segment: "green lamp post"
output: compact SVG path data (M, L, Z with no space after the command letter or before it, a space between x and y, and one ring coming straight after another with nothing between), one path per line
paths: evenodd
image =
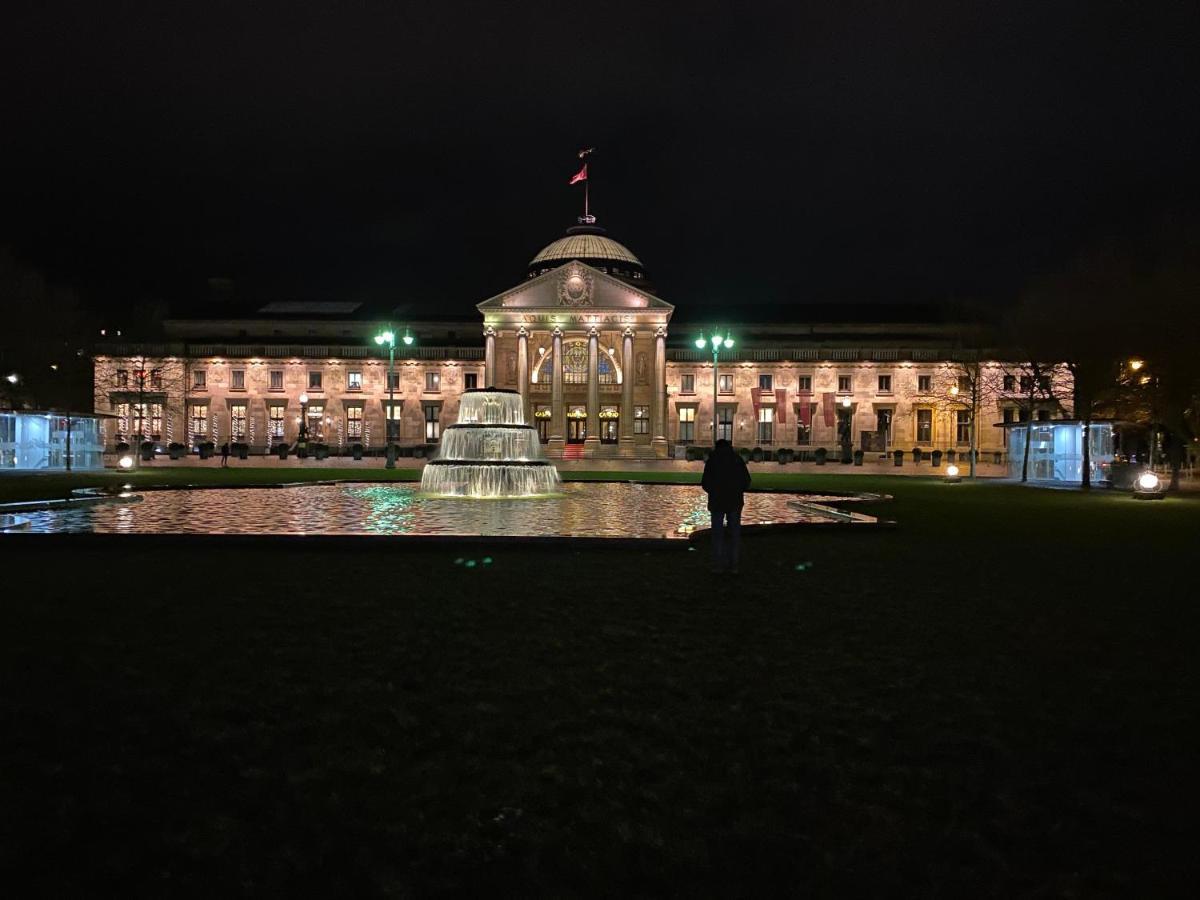
M394 423L395 361L396 335L390 324L385 330L376 335L374 339L377 345L388 347L389 355L388 382L388 394L389 398L385 418L386 461L384 466L388 469L395 469ZM413 343L414 339L406 328L402 341L408 347Z
M731 349L734 345L734 341L727 330L723 336L715 329L710 338L701 333L694 342L697 348L702 350L711 345L711 349L713 361L713 399L712 422L712 438L714 446L717 440L718 428L718 411L717 407L718 393L718 363L719 353L722 348Z

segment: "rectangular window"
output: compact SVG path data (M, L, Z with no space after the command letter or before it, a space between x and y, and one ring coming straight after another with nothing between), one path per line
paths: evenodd
M427 372L425 375L425 392L436 392L440 391L440 374L436 372Z
M1051 411L1046 409L1039 409L1037 412L1037 421L1047 421L1051 420Z
M1033 380L1030 376L1022 375L1020 378L1020 389L1021 393L1027 395L1032 393L1033 384Z
M193 370L193 389L198 390L205 390L207 386L207 375L206 370Z
M477 373L466 373L464 377L464 387L468 390L473 390L477 389L478 377Z
M1014 410L1011 408L1005 408L1003 411L1003 423L1012 423L1014 420Z
M230 409L231 428L230 431L231 438L235 441L243 441L246 436L247 414L247 406L244 404L231 404Z
M970 395L972 391L972 384L970 376L966 375L960 375L957 379L957 386L960 395Z
M1045 394L1049 394L1051 387L1050 377L1047 375L1038 376L1038 389Z
M363 381L362 372L352 370L347 372L347 389L350 391L361 391L363 387Z
M679 431L678 440L682 443L689 443L694 441L695 435L695 427L696 407L678 407L679 425Z
M150 386L152 390L161 391L163 388L163 374L161 369L153 369L150 373Z
M345 409L346 417L346 433L348 438L359 439L363 436L363 408L359 406L350 406Z
M758 422L758 429L757 436L759 444L768 444L773 442L774 409L770 407L763 407L759 409Z
M284 374L282 370L271 370L269 374L269 389L273 391L282 391L284 388Z
M1010 394L1016 390L1016 380L1015 376L1007 374L1003 376L1003 391Z
M308 390L313 391L319 391L323 390L323 373L320 371L308 371ZM282 383L279 388L282 389Z
M432 443L440 441L440 418L441 404L424 404L424 421L425 425L424 436L426 442Z
M189 416L192 435L198 437L206 436L208 432L208 404L190 403Z
M769 391L773 389L773 376L770 374L760 374L758 380L758 386L761 391Z
M932 376L927 374L918 375L918 392L924 394L928 394L932 392Z
M885 394L890 394L892 391L892 375L878 375L878 393Z
M284 437L284 421L286 410L285 404L270 404L268 407L268 432L270 437L281 439Z
M971 437L970 410L958 410L956 413L956 443L960 445L969 445Z
M129 374L127 370L119 370L114 373L114 383L117 388L128 388L129 382Z
M723 407L718 407L718 420L717 424L718 432L718 439L733 440L734 415L734 407L725 406Z
M140 436L158 439L162 431L162 403L150 403L148 404L133 404L131 408L133 428Z
M231 379L230 384L231 390L245 390L245 369L233 369L231 372Z
M811 424L806 424L802 421L797 421L796 443L801 446L810 445L812 436L811 431L812 431Z
M811 393L812 389L812 376L798 376L798 384L797 388L799 392L804 392Z
M649 406L634 406L634 434L649 434Z
M734 391L734 382L733 375L729 374L722 374L718 376L719 382L719 393L726 394L732 394Z
M306 437L309 441L320 442L324 440L325 435L324 404L310 403L306 408L304 424Z
M1025 409L1020 409L1018 415L1018 422L1028 422L1030 418L1029 410Z
M932 444L932 409L926 408L918 408L916 411L916 439L918 444Z
M852 378L848 375L839 375L837 381L837 393L850 393L852 389Z
M130 408L128 403L121 403L116 405L116 413L118 417L117 424L117 437L123 437L129 435Z
M694 374L686 374L681 376L681 394L695 394L695 378Z

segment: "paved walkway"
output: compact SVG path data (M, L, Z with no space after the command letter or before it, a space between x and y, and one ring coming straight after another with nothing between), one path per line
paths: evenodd
M812 462L781 464L777 462L750 462L751 472L815 473L820 474L925 476L945 474L946 464L935 470L927 460L916 466L908 459L902 467L895 467L893 462L867 459L862 466L845 465L835 462L820 466ZM552 460L561 472L702 472L703 463L669 459L616 459L595 458L579 460ZM381 457L371 457L356 461L349 457L332 457L319 461L313 458L301 459L294 456L282 461L276 456L255 456L246 460L230 459L229 468L332 469L368 469L383 468L385 460ZM139 467L152 469L178 467L219 468L221 464L219 457L201 461L196 455L175 461L160 456L152 463L138 463ZM1007 467L981 462L976 470L979 477L998 478L1007 477ZM422 469L426 459L402 457L396 460L396 467L402 469ZM960 463L960 469L965 475L967 466Z

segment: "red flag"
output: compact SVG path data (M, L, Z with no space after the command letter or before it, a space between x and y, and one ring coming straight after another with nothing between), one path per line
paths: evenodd
M572 177L569 182L569 186L581 181L586 181L588 177L587 172L587 164L585 163L579 172Z

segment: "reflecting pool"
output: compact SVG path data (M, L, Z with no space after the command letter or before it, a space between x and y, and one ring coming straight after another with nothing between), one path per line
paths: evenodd
M323 534L565 537L686 539L693 531L708 527L706 496L698 486L625 483L567 483L558 496L541 499L471 500L422 496L415 484L346 483L297 487L145 491L138 502L113 501L75 508L22 513L29 521L29 531L149 534ZM747 493L742 524L874 524L873 517L835 509L827 504L858 498L794 493Z

